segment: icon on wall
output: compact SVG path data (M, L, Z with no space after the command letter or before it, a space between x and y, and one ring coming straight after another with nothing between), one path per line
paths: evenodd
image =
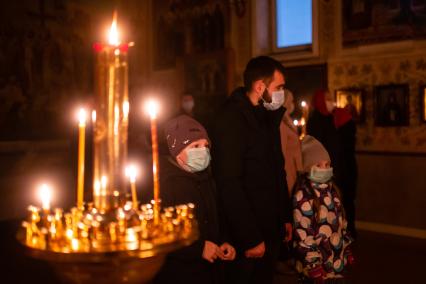
M363 89L355 88L346 88L342 89L336 90L336 99L337 107L344 108L348 110L355 122L359 123L363 123L365 120L365 92Z
M390 85L383 85L374 87L375 101L375 122L377 126L409 126L409 88L408 84L392 84Z

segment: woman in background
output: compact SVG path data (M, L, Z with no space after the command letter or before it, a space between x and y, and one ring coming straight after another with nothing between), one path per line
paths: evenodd
M295 108L293 95L291 91L285 88L285 100L283 105L286 110L281 122L280 126L281 146L283 154L285 158L285 167L286 177L288 188L289 194L290 196L297 178L297 173L302 170L302 166L301 149L299 137L297 130L290 116L293 112Z

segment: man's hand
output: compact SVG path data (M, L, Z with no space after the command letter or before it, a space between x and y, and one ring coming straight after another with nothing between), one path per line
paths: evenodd
M229 261L234 260L236 256L236 252L233 246L226 242L220 246L220 250L221 250L224 256L225 257L221 257L222 260L226 260Z
M245 256L248 258L259 258L263 257L263 256L265 252L265 243L263 242L254 247L245 251Z
M292 239L292 224L290 223L285 223L285 237L284 241L287 242L291 241Z
M204 247L202 255L203 258L211 263L215 263L214 262L217 258L218 257L223 258L225 257L223 253L219 247L214 243L210 241L205 241Z

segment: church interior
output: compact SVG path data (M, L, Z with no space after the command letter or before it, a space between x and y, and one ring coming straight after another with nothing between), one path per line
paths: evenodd
M128 96L130 106L128 136L128 156L141 164L141 173L136 182L138 198L149 202L153 185L150 138L150 122L142 107L145 98L155 97L161 106L158 117L159 124L179 111L181 97L193 96L199 120L208 124L232 90L243 84L242 72L250 58L262 55L270 56L282 63L285 71L285 88L293 93L296 107L291 118L300 121L304 114L302 102L309 105L313 94L319 89L328 89L334 96L338 107L351 106L356 124L356 155L357 167L356 224L358 235L354 250L356 261L351 269L346 283L417 283L423 278L426 250L426 215L422 212L426 207L426 1L420 0L311 0L92 0L22 0L2 2L0 13L0 283L63 283L48 262L29 256L15 237L29 206L40 204L36 189L38 184L47 181L53 185L52 207L70 208L75 204L77 187L83 183L85 197L92 199L91 181L92 145L90 131L86 135L86 175L83 182L78 180L79 158L79 130L75 112L81 105L91 109L95 103L94 94L99 89L97 67L97 43L103 41L115 11L122 41L130 43L122 52L126 53ZM275 283L298 283L294 275L276 271ZM284 9L290 7L296 10L289 20L280 19ZM298 25L300 18L309 20L307 26ZM287 36L296 40L294 44L286 44Z

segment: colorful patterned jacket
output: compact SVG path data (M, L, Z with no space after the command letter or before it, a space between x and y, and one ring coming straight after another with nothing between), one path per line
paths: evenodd
M344 217L344 211L338 194L333 186L332 182L321 184L312 182L305 175L300 177L293 195L294 239L294 245L296 260L296 267L299 272L309 277L312 277L312 271L316 271L321 270L323 278L330 278L341 277L345 266L353 259L351 252L348 246L353 241L346 230L347 223ZM313 203L316 198L319 211Z

